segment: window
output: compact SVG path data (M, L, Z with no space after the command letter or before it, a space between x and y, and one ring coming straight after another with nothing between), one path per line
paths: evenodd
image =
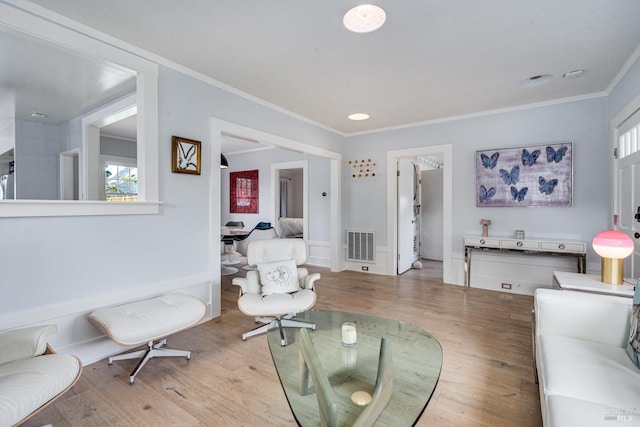
M637 110L618 127L618 158L621 159L638 151L640 151L640 143L639 139L640 127L640 110Z
M104 158L104 200L112 202L125 202L138 200L138 171L135 159L119 158Z

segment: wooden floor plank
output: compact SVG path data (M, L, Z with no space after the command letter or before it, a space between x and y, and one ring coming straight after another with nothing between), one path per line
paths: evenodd
M531 297L476 289L468 289L442 283L441 263L425 261L421 270L411 270L399 276L391 277L355 272L333 273L326 269L309 267L323 276L317 283L318 299L315 308L356 312L405 321L425 329L438 339L443 349L443 367L438 385L417 426L541 426L538 388L534 381L531 341ZM272 362L265 336L258 336L242 342L240 335L256 326L253 320L240 312L236 304L238 289L230 284L233 276L223 276L221 293L222 316L214 320L174 335L168 339L168 347L192 350L192 359L172 358L150 360L141 371L132 387L128 383L128 374L135 361L118 361L109 367L105 360L86 367L80 380L69 392L23 425L40 426L51 422L55 427L76 426L190 425L207 426L296 426Z

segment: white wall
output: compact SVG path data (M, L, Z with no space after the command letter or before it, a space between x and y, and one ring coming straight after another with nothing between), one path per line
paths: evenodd
M422 258L443 261L443 246L442 242L443 236L443 172L440 168L436 170L426 170L421 172L421 213L420 218L421 222L420 235L420 255Z
M368 182L347 181L344 191L345 228L374 229L382 250L386 250L386 161L385 152L390 149L400 149L442 144L453 144L453 251L459 265L454 267L462 280L463 235L468 234L479 234L481 230L479 222L483 217L493 220L490 232L496 235L511 236L514 229L526 229L527 236L584 240L590 242L594 235L607 226L611 168L607 160L610 153L606 97L587 100L421 125L409 128L350 137L346 146L345 158L372 157L381 165L378 169L379 180ZM574 183L573 206L565 208L476 208L474 157L477 150L544 144L558 141L572 141L574 152ZM589 248L589 260L594 264L597 260Z

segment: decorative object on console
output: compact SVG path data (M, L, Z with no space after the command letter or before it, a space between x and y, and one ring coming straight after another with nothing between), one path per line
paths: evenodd
M514 233L514 238L520 240L524 240L525 238L525 230L515 230Z
M626 350L633 363L640 368L640 285L640 278L636 285L630 319L629 331L629 339Z
M598 255L602 257L601 264L601 281L605 283L620 285L623 283L624 263L624 259L632 253L634 249L634 243L629 236L622 232L617 230L606 230L595 236L592 242L593 249Z
M546 206L572 206L572 142L525 147L476 151L476 206L481 207Z
M251 171L230 172L230 213L259 213L259 191L258 170L249 170Z
M172 136L172 173L178 173L193 174L200 175L201 155L201 142L176 136Z
M483 228L482 235L484 237L488 237L488 227L491 223L491 220L487 219L481 219L480 224L482 224Z

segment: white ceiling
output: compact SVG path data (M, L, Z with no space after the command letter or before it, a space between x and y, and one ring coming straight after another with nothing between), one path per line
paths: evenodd
M61 47L24 34L4 29L0 34L0 120L4 121L16 118L54 124L62 123L86 113L111 100L135 91L136 83L135 72L113 64L80 55ZM31 113L42 113L44 117L32 118Z
M640 44L640 0L380 0L375 2L387 11L387 21L380 30L365 34L350 33L342 24L342 15L358 2L351 0L306 1L302 0L182 0L31 0L37 4L187 67L231 87L342 133L349 134L565 98L605 93ZM551 74L555 78L545 86L524 89L518 85L523 79L540 74ZM364 111L372 116L368 121L354 122L347 119L347 114ZM577 69L586 70L579 79L562 79L563 73Z

